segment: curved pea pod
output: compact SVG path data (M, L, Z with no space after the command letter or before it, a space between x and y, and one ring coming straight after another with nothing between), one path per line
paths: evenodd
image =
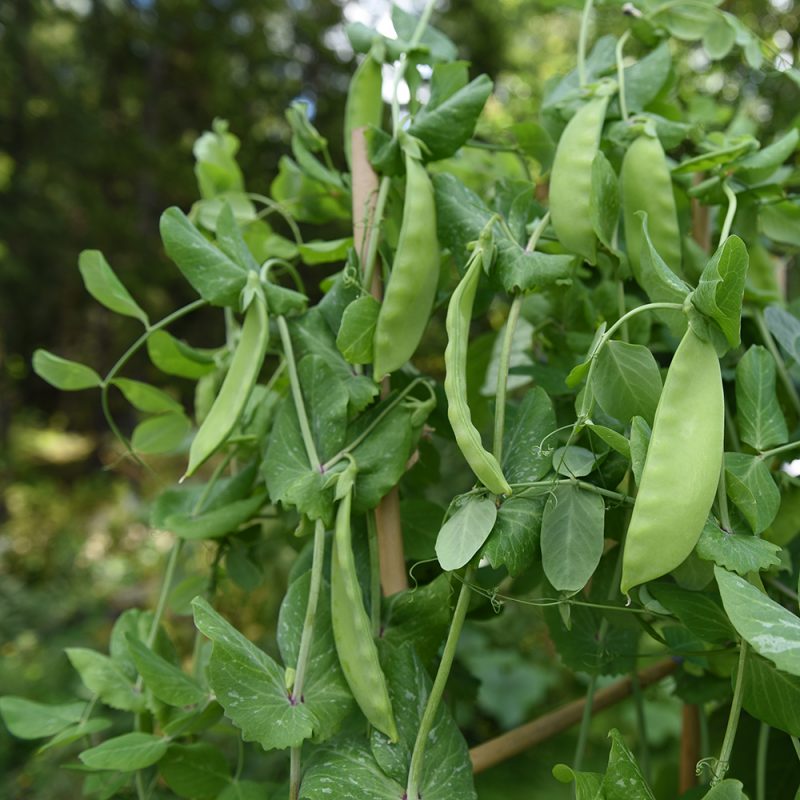
M664 151L657 137L643 135L636 139L627 150L623 160L620 174L624 225L628 255L635 278L639 281L641 273L641 256L644 239L641 218L636 215L639 210L647 212L648 230L653 246L673 272L681 277L681 238L671 176Z
M448 415L458 446L477 478L493 493L510 495L512 491L496 458L483 447L478 430L473 425L467 399L466 375L468 338L473 305L479 281L482 260L477 253L470 261L467 271L453 293L447 310L446 325L448 340L444 355L446 373L444 387L448 405Z
M691 552L699 538L715 498L722 462L724 422L724 397L719 362L713 344L701 340L690 327L683 337L670 366L657 408L640 484L624 546L621 591L626 594L632 587L664 575L679 566Z
M251 391L256 382L264 360L269 337L268 316L266 303L262 291L256 290L246 311L240 338L227 373L218 394L192 442L189 455L189 464L183 479L190 476L225 442L241 416Z
M377 320L374 336L374 378L379 381L387 374L396 370L408 361L418 346L428 322L434 302L439 276L439 248L436 230L436 212L433 186L422 163L412 156L406 155L406 191L398 245L391 272Z
M569 250L582 256L592 264L596 261L597 238L592 225L590 210L592 183L592 166L599 147L609 96L593 98L579 109L566 126L558 143L551 172L549 198L552 225L560 242Z
M375 643L372 635L370 621L363 604L352 550L350 519L351 515L352 491L348 491L340 502L337 511L331 566L331 598L332 628L336 649L345 678L359 707L369 722L395 742L399 738L385 677L381 668Z
M382 82L382 65L369 53L357 68L349 84L344 113L344 150L348 167L352 167L351 160L352 132L358 128L373 125L377 127L381 126L383 115Z

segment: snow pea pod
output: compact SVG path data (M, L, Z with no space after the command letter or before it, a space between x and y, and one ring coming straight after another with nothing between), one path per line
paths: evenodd
M722 463L724 420L724 397L718 357L712 344L702 340L689 327L681 340L669 369L657 408L640 484L624 546L621 591L627 594L630 588L666 574L681 564L691 552L698 540L712 506L716 492Z
M351 158L352 132L358 128L373 125L377 127L381 126L383 115L382 82L382 66L370 52L357 68L349 84L344 113L344 150L348 166L352 168Z
M681 238L670 172L664 151L658 138L654 136L644 135L636 139L627 150L622 163L620 179L623 205L623 215L628 257L635 277L639 280L641 272L641 254L644 241L641 219L635 215L637 211L647 212L648 232L656 250L673 272L681 277Z
M184 478L192 475L225 441L239 420L251 391L256 382L263 363L269 338L268 315L266 302L260 288L252 292L252 299L246 311L240 338L227 373L211 409L203 421L190 447L189 462Z
M564 129L558 144L551 172L549 198L552 225L560 242L569 250L582 256L591 263L595 263L597 239L592 225L590 210L592 182L592 166L599 147L609 97L603 96L593 98L578 110Z
M387 374L397 369L407 362L418 346L428 322L434 302L439 275L439 248L436 230L436 210L433 186L423 165L413 156L406 154L406 191L398 245L391 272L377 320L374 336L374 378L379 381Z
M512 491L496 458L483 447L479 433L472 422L470 410L467 401L466 373L469 330L475 296L480 277L482 259L480 251L475 251L464 275L452 295L446 315L446 328L448 340L444 355L446 373L444 387L448 405L448 416L459 448L478 479L493 493L509 495Z
M351 540L351 516L352 488L344 496L340 502L337 511L331 566L331 578L332 630L339 659L345 678L358 705L370 723L393 741L397 741L398 734L385 677L381 668L375 643L372 635L370 621L363 604L360 586L358 582Z

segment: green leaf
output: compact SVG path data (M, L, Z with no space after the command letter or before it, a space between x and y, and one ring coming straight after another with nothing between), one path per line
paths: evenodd
M628 460L631 460L631 447L628 439L620 433L610 428L601 425L597 425L590 421L587 421L587 426L591 431L594 434L618 453Z
M651 583L647 587L648 593L672 613L696 636L705 641L725 644L735 639L736 634L719 602L708 594L684 589L674 584L659 582Z
M204 731L214 726L223 717L223 707L215 701L211 701L203 708L191 710L173 715L162 731L172 739L183 736L190 736ZM188 612L191 614L191 607Z
M192 223L180 209L172 206L163 213L160 220L160 233L167 254L202 298L214 305L238 307L240 293L246 283L247 271L209 241Z
M425 63L454 61L457 57L458 51L456 47L448 37L429 23L425 28L419 41L420 45L427 49L429 55L422 61ZM413 38L419 23L418 17L404 10L397 5L393 5L391 11L392 23L397 34L401 39L410 42Z
M700 558L714 562L719 566L744 576L749 573L763 571L780 563L779 552L781 548L777 545L754 536L729 533L722 530L710 520L705 526L696 546L695 551Z
M164 373L195 380L214 371L215 365L213 357L182 342L162 329L151 334L147 341L148 354L153 364Z
M721 13L711 24L706 30L703 36L703 45L711 60L719 60L727 56L733 47L736 41L737 33L736 29L728 20L727 15Z
M800 320L775 304L767 308L764 313L765 320L770 332L789 356L796 362L800 362Z
M298 222L321 223L349 219L351 214L350 199L347 193L309 178L295 161L284 155L279 162L279 171L277 177L271 182L270 191L272 199L281 204L286 212Z
M631 466L637 486L639 485L645 461L651 433L651 429L647 422L641 417L635 415L631 422L630 438Z
M699 311L714 320L723 332L730 347L737 347L740 342L740 328L743 294L749 258L744 242L736 235L729 237L711 258L703 271L697 288L692 295L692 302Z
M364 295L348 305L344 312L336 341L337 347L350 364L371 364L373 359L373 342L375 329L380 308L380 303L370 295Z
M237 780L232 782L218 795L217 800L265 800L268 796L269 787L267 785L248 780Z
M443 173L432 176L436 195L438 237L442 245L450 250L460 270L464 269L468 256L467 245L471 242L477 240L493 213L478 196L452 175ZM509 293L526 292L538 287L551 285L570 276L577 262L575 257L528 251L511 237L500 225L493 227L494 241L497 249L495 265L496 274L504 289Z
M759 221L762 232L773 241L795 247L800 247L800 206L791 201L763 205L759 211Z
M235 158L240 146L239 139L228 131L228 122L218 118L213 121L213 131L205 131L193 144L193 153L196 160L195 171L201 194L204 198L214 197L223 192L244 190L243 176Z
M423 149L427 161L435 161L454 155L458 150L472 135L483 108L493 89L492 80L486 75L480 75L464 87L442 100L438 105L434 102L440 98L432 96L429 104L416 114L408 130L409 134L421 140L427 146L427 152Z
M116 275L101 252L97 250L86 250L79 255L79 269L86 288L90 295L107 308L119 314L139 319L145 326L149 326L149 319L146 313L136 302Z
M714 786L703 796L702 800L748 800L748 796L743 793L743 785L740 781L733 779L727 779Z
M250 520L266 502L267 496L265 492L257 492L255 495L199 514L187 513L180 513L167 516L163 523L163 528L172 532L176 535L186 540L215 539L235 531L242 525Z
M556 429L556 419L552 402L546 391L540 387L535 387L527 392L519 406L507 408L506 423L503 440L503 450L502 471L509 483L537 482L550 470L551 456L547 449L541 449L546 436Z
M766 179L795 152L800 141L800 131L793 127L788 132L766 147L744 158L735 165L737 177L752 183L759 182Z
M82 752L79 757L84 764L92 769L105 770L116 770L127 772L143 769L156 763L163 757L169 747L169 740L165 738L151 734L136 732L110 739L97 746Z
M504 501L498 510L496 522L482 550L482 554L495 569L505 566L511 576L518 576L531 566L537 558L543 513L547 492L543 490L542 495L533 497L528 494L522 497L513 496Z
M713 142L708 151L697 156L684 160L672 170L674 175L680 175L695 172L704 172L712 170L716 167L729 164L757 149L758 143L756 139L749 135L743 135L719 142Z
M743 682L743 706L747 712L756 718L793 736L800 736L800 678L788 674L777 669L767 660L752 652L747 655L745 660Z
M736 367L736 420L741 440L760 451L788 442L788 432L786 422L778 401L776 391L776 365L773 357L766 348L753 344L742 357Z
M538 162L542 172L546 172L550 170L554 158L556 146L547 130L540 123L533 121L527 121L514 124L509 127L519 146L526 154Z
M633 755L627 746L618 730L612 728L609 733L612 743L607 769L601 785L605 800L656 800L643 775Z
M297 365L298 374L312 434L320 459L325 460L338 452L344 444L347 418L348 395L335 373L321 356L309 355L302 358Z
M641 416L651 425L662 389L662 380L658 366L650 350L646 347L621 341L611 340L599 352L592 379L592 390L598 403L607 414L626 424L635 416Z
M582 447L572 445L557 448L553 453L552 460L554 470L561 475L572 478L585 477L593 471L596 465L596 455L591 451Z
M616 251L613 243L619 219L620 209L620 192L618 178L610 163L602 151L598 151L592 163L590 211L592 226L600 242L610 251Z
M714 572L728 617L742 638L758 653L773 662L778 668L795 676L800 676L800 619L744 579L719 567L715 567Z
M68 727L62 730L38 749L37 753L42 753L54 748L66 746L80 739L110 728L112 724L112 720L105 718L95 717Z
M86 708L86 703L82 702L55 705L45 704L14 696L0 697L0 715L11 734L20 739L37 739L55 735L72 725L80 721Z
M480 549L493 529L497 516L497 508L492 500L487 497L468 496L440 529L436 544L436 554L442 569L449 571L456 570L467 564Z
M190 420L183 413L170 412L148 418L135 427L131 437L131 444L134 450L140 453L149 455L174 452L183 444L190 432L192 427Z
M225 788L231 780L230 768L226 759L218 747L202 742L190 744L171 744L166 753L159 763L159 773L169 788L180 797L192 800L214 800Z
M548 497L543 512L541 531L542 564L546 576L556 590L575 593L584 587L598 565L603 551L605 505L600 495L584 491L573 485L557 485Z
M313 733L315 717L303 702L294 700L287 690L284 670L272 659L248 640L212 609L204 599L197 597L193 602L196 627L215 643L208 668L209 683L226 715L241 730L244 741L256 741L265 749L281 749L298 746Z
M669 43L665 41L633 64L625 68L624 76L626 104L629 112L639 112L649 105L657 96L669 77L672 69L672 61Z
M757 535L767 529L775 518L781 503L780 492L766 464L759 457L740 453L725 453L725 475L727 495L742 513L753 531Z
M602 797L601 790L603 775L597 773L577 772L573 770L568 766L564 764L558 764L554 766L552 772L555 779L562 783L568 783L575 782L575 800L598 800Z
M178 707L196 704L208 700L208 693L192 678L177 667L147 647L145 643L129 634L127 638L131 655L147 689L151 691L156 698L169 705Z
M216 238L218 247L237 265L245 270L258 271L260 265L253 256L243 236L241 229L230 204L225 202L216 220Z
M133 681L127 676L119 664L104 654L85 648L66 648L66 655L80 676L85 686L107 705L116 709L136 712L144 710L145 705L144 696L136 688Z
M34 372L41 378L53 386L63 391L73 391L99 387L103 384L100 376L91 368L80 363L62 358L42 349L37 349L33 355L32 364Z
M118 797L119 795L131 781L131 774L117 771L109 772L101 771L86 775L83 786L83 794L96 800L107 800Z
M352 236L343 239L331 240L316 240L305 242L297 247L303 262L308 265L328 264L347 260L349 250L353 245Z
M122 393L128 402L138 410L150 414L159 414L169 412L184 412L181 404L167 393L149 384L140 381L123 378L116 378L111 381Z
M337 732L345 718L354 708L354 702L340 666L333 638L331 623L330 585L324 581L319 596L303 692L303 703L313 716L314 738L316 742L324 741ZM311 572L306 572L291 583L282 601L277 626L277 640L283 661L288 667L296 668L298 659L310 587Z

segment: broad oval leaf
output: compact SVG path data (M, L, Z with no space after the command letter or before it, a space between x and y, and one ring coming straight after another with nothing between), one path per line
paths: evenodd
M132 434L131 443L134 450L140 453L150 455L169 453L179 448L185 440L191 430L191 423L184 413L171 412L148 418L137 425Z
M743 689L743 706L748 713L771 726L778 728L794 736L800 736L800 678L781 671L766 659L752 652L747 655L744 666Z
M135 686L133 681L118 662L103 654L87 648L67 648L65 652L72 665L79 674L85 686L92 692L97 695L102 702L115 709L130 711L142 711L145 706L145 697Z
M370 295L364 295L348 305L342 316L341 323L336 340L336 344L339 350L348 362L352 364L371 364L373 359L373 339L378 316L381 307L379 302Z
M708 520L694 550L701 559L714 562L719 566L743 576L749 573L765 570L780 563L779 546L756 536L728 533L720 529L713 521Z
M575 593L584 587L598 565L603 551L605 505L600 495L585 491L573 485L558 485L550 494L544 507L541 536L542 561L545 575L556 590Z
M776 388L776 367L774 358L766 348L755 345L749 348L736 366L736 418L741 439L756 449L762 451L787 442L788 438L787 424L777 399Z
M99 375L91 368L78 362L62 358L43 349L38 349L33 354L32 365L35 373L44 380L53 386L63 391L74 391L99 387L103 384Z
M151 414L159 414L169 412L184 412L181 404L167 393L149 384L135 380L123 378L115 378L112 382L122 393L131 405L140 411Z
M513 496L504 501L498 510L495 524L482 550L482 556L487 558L493 568L505 566L511 576L521 575L535 560L538 553L543 511L546 500L546 490L540 496Z
M97 746L83 752L79 756L80 760L89 768L101 770L116 770L127 772L143 769L156 763L163 757L169 747L169 739L155 735L138 732L133 732L110 739Z
M127 638L129 651L146 686L156 698L171 706L182 706L193 705L208 699L208 694L195 680L152 650L140 640L128 634Z
M180 797L195 800L214 800L225 788L231 780L231 772L228 762L219 748L209 743L198 742L190 744L171 744L159 764L159 773L169 788Z
M79 269L86 288L90 295L107 308L117 313L138 319L146 326L150 325L148 316L136 302L114 272L101 252L97 250L86 250L79 255Z
M758 653L773 662L778 668L795 676L800 676L800 619L744 579L719 567L715 567L714 572L726 612L740 636Z
M553 453L552 458L553 468L557 473L566 477L584 477L590 474L594 469L596 462L596 455L586 448L572 445L557 448Z
M15 736L21 739L37 739L55 735L69 726L80 721L86 708L86 703L80 702L54 705L41 703L16 696L0 696L0 715L9 731Z
M767 466L761 458L741 453L725 453L725 469L726 491L728 496L744 516L754 533L758 534L764 531L773 521L779 509L781 501L780 492Z
M542 447L546 437L556 428L556 418L551 399L542 387L535 387L526 393L518 407L508 407L503 442L503 453L502 468L507 480L511 483L526 483L538 481L550 470L551 456L547 448Z
M436 544L436 555L443 570L450 571L461 568L469 562L482 546L490 534L497 518L497 508L493 500L485 496L479 497L469 496L440 529Z
M169 515L164 519L162 527L174 533L181 538L190 540L207 539L215 539L235 531L243 524L250 520L264 504L267 499L267 493L262 491L250 497L232 502L223 506L195 515L190 512Z
M195 349L162 330L153 332L148 338L147 345L148 354L153 364L164 373L177 376L196 380L216 369L213 357L208 352Z
M778 306L772 305L765 310L764 317L770 332L790 357L800 363L800 321L792 314Z

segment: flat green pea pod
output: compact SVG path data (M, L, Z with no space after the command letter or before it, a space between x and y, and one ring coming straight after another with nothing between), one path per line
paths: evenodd
M406 191L399 240L391 272L377 320L374 338L373 374L376 381L399 368L409 360L419 344L431 314L439 278L440 265L439 248L436 230L436 210L433 186L423 165L413 156L406 154Z
M549 202L552 224L558 238L565 248L582 256L592 264L596 261L597 238L592 225L590 209L592 182L592 165L599 146L609 97L604 96L594 98L581 107L567 124L558 143L551 173L549 195Z
M382 68L380 63L370 52L357 68L349 84L344 113L344 150L348 167L352 168L351 158L352 132L358 128L370 125L381 127L383 115L382 82Z
M372 635L370 621L365 609L357 576L351 541L351 516L352 488L344 496L340 502L337 511L331 566L331 599L332 627L335 644L343 672L355 700L369 722L377 729L385 734L394 742L399 738L385 678L381 668L375 643Z
M671 363L658 404L639 488L624 546L621 591L626 594L632 587L664 575L680 565L689 556L699 538L715 498L722 462L724 422L724 399L719 361L713 345L701 339L688 327Z
M624 225L628 256L634 274L638 282L641 272L641 256L644 239L641 219L635 214L639 211L645 211L647 215L648 232L653 245L660 256L677 275L682 276L681 263L681 238L670 172L664 151L658 138L654 136L644 135L636 139L626 151L621 168L621 187Z
M510 495L512 491L496 458L483 447L479 433L472 422L470 410L467 401L466 373L469 330L473 306L483 261L480 252L476 251L468 266L467 270L453 293L447 310L446 325L448 340L444 355L446 373L444 383L448 406L448 415L458 446L478 479L493 493Z
M261 289L257 287L251 291L252 298L246 311L240 338L227 373L210 410L201 425L190 446L189 463L183 479L192 475L225 441L239 420L251 391L256 382L264 360L269 337L268 316L266 302Z

